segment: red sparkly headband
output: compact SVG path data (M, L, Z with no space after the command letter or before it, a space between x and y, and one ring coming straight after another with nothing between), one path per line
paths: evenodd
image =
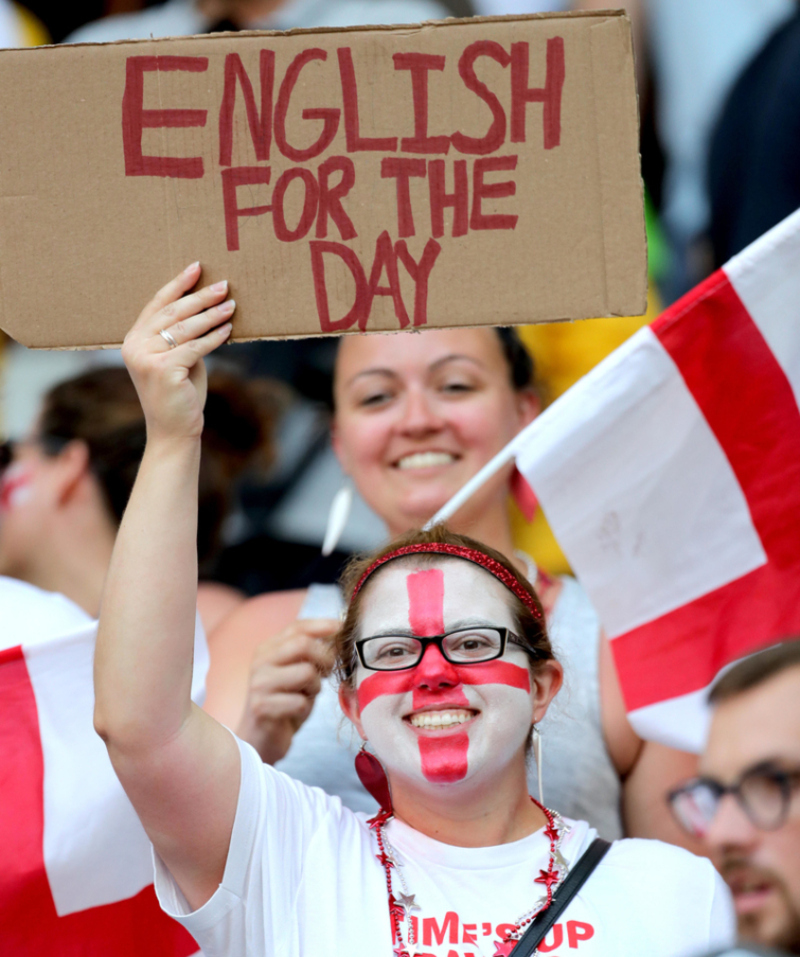
M400 547L376 560L365 571L353 589L351 600L354 600L370 575L377 569L389 561L411 554L443 554L467 560L484 568L513 593L537 619L542 620L542 612L531 595L519 582L516 577L499 562L480 551L469 547L434 542L407 545Z

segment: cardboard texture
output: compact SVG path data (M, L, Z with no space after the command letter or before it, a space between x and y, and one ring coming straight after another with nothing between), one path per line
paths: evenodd
M454 20L403 27L237 34L1 51L0 56L0 276L2 329L29 347L76 348L117 345L154 291L197 258L204 266L203 283L228 278L238 305L234 321L235 340L421 327L525 323L644 312L646 296L646 253L638 145L638 118L629 22L619 13Z

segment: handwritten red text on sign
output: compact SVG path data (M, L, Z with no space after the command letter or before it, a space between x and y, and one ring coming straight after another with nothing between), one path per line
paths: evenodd
M455 65L461 82L488 110L486 132L481 136L430 129L429 94L438 74L448 70L448 57L419 52L394 53L390 69L407 75L412 124L385 136L362 136L359 90L351 46L336 50L338 86L330 96L337 105L302 109L301 116L317 137L304 147L290 141L287 120L302 72L311 62L328 60L328 51L314 47L300 51L279 78L274 49L260 49L257 79L248 73L238 53L225 56L223 94L216 115L221 202L227 247L232 253L241 249L240 223L243 218L270 216L276 241L284 243L307 242L321 332L366 328L376 295L390 299L400 328L425 325L431 274L443 247L438 241L446 235L445 212L452 209L450 235L454 240L475 231L515 229L519 218L509 206L502 212L486 212L485 204L514 198L517 184L513 177L523 144L540 134L542 148L549 151L561 145L561 96L566 75L563 38L551 37L536 58L527 42L511 42L508 49L496 41L480 40L465 47ZM144 154L142 141L145 129L209 127L209 109L145 109L145 76L162 72L207 73L208 57L174 56L132 56L127 59L122 111L122 138L126 175L200 179L210 174L203 156L175 157ZM357 164L352 157L369 152L394 195L396 240L391 238L390 225L379 223L371 263L363 264L351 242L359 236L348 207L358 188ZM331 318L325 264L335 258L350 272L355 288L353 304L343 317ZM236 100L244 107L256 164L233 166ZM507 89L493 90L479 78L476 66L483 57L495 62L507 76ZM411 180L426 181L427 208L414 210ZM404 302L400 280L401 268L414 284L413 304ZM530 104L541 104L541 134L531 133ZM423 251L416 259L409 250L406 239L428 234ZM300 216L289 222L287 193L301 197ZM241 188L262 198L258 205L239 204ZM271 163L276 152L283 158L276 174ZM540 86L530 85L533 73L544 76Z

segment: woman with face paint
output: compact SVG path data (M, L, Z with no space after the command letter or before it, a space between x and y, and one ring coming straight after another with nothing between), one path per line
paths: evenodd
M0 445L0 573L67 597L94 619L98 615L102 590L119 522L126 506L144 448L145 421L136 392L125 368L107 367L89 371L54 385L44 396L34 427L25 439ZM245 469L272 461L272 412L268 401L242 381L225 373L215 373L211 381L203 444L198 545L201 561L208 562L219 546L220 529L230 508L235 480ZM245 597L241 593L213 582L203 582L198 597L198 607L207 633Z
M147 447L114 550L103 602L95 661L96 728L156 850L156 884L163 906L187 927L208 954L369 957L424 953L439 957L506 957L535 914L547 910L557 889L595 835L586 822L565 820L528 796L525 742L561 684L561 667L553 658L541 605L529 581L497 551L446 532L411 534L354 571L348 613L337 642L342 707L375 753L359 761L384 809L371 819L263 764L256 751L190 702L196 574L197 484L206 382L202 358L228 338L233 307L223 283L188 294L200 276L195 264L157 294L129 333L123 350L147 417ZM543 942L541 952L581 948L586 957L675 957L728 943L733 921L724 885L709 863L671 846L627 839L614 845Z
M530 358L512 330L462 328L342 338L335 369L333 443L344 471L393 537L421 526L536 415L540 409ZM507 501L516 476L511 464L478 491L453 518L450 526L489 544L511 558L541 594L556 647L566 670L565 690L542 726L546 798L561 812L590 821L604 837L642 836L691 845L672 820L664 800L670 788L695 772L696 758L639 738L628 722L608 643L601 638L597 615L574 578L554 579L537 571L529 557L514 551ZM301 591L267 594L247 602L228 619L212 639L211 653L227 665L211 672L208 705L229 726L242 729L264 758L298 779L337 794L355 811L375 808L355 777L352 762L358 743L342 726L333 684L326 681L312 711L308 691L324 637L307 635L302 621L295 621L306 596ZM333 606L322 613L335 618L340 597L333 589Z

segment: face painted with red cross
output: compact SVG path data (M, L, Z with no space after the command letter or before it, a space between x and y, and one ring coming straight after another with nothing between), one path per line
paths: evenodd
M541 718L546 707L529 670L530 658L518 645L509 642L502 658L482 663L454 664L446 660L436 646L429 645L415 668L392 672L367 670L360 663L355 674L356 688L347 710L395 781L399 777L421 784L445 785L482 778L490 782L515 759L524 760L524 746L533 720ZM444 560L422 568L402 561L380 570L366 587L362 601L360 631L362 638L380 635L433 636L463 628L494 626L516 630L510 592L482 568L464 560Z

